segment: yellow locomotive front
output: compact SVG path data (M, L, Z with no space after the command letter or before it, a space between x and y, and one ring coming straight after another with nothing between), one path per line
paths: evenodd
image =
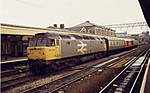
M53 39L46 37L48 38L42 37L35 37L29 40L29 47L27 49L27 55L30 68L31 71L35 73L39 73L38 70L38 69L40 70L44 68L47 64L51 64L50 61L52 60L59 59L60 57L60 49L59 40L55 39Z

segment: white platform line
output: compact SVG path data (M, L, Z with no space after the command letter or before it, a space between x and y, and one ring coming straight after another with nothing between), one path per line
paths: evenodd
M146 83L148 72L148 70L150 66L150 57L149 59L146 70L144 76L140 90L140 93L144 93L145 87L146 87Z
M24 58L24 59L12 60L0 62L0 64L10 63L19 61L23 61L28 60L28 58Z

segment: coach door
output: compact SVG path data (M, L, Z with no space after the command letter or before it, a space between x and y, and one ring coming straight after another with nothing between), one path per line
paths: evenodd
M107 52L109 49L109 44L108 39L104 38L101 39L105 40L105 44L104 45L106 49Z

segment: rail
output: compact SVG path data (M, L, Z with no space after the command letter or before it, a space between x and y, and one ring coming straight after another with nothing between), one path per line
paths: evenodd
M107 93L106 91L108 91L109 88L112 87L115 81L117 81L117 79L119 79L123 75L123 73L125 73L125 71L127 71L127 69L129 69L146 52L146 54L145 55L147 55L149 53L150 50L148 50L148 51L146 50L137 57L132 59L132 61L130 61L130 63L127 64L127 66L110 82L102 90L99 91L99 93ZM132 92L132 90L134 88L134 85L135 85L136 81L133 84L134 84L132 87L133 87L132 89L130 90L131 92L130 93ZM139 73L136 79L137 80L140 74ZM145 63L145 60L148 58L145 56L146 57L146 59L144 59L144 61L143 61ZM136 71L136 68L133 68L135 72ZM142 70L143 64L143 63L141 68ZM120 91L122 91L122 89L119 89ZM140 71L141 72L141 70ZM115 85L115 86L117 86ZM147 51L147 52L146 51Z

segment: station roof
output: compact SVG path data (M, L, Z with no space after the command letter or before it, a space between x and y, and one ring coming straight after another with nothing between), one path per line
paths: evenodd
M52 32L64 32L68 30L65 29L60 29L56 28L58 29L54 28L42 28L34 27L22 26L7 24L1 24L1 34L5 34L18 35L35 35L37 33Z
M142 9L144 16L148 24L148 25L150 29L150 0L138 0Z
M80 31L83 27L87 29L91 28L92 27L96 27L102 29L114 31L114 30L111 29L104 26L98 25L90 22L90 21L86 21L82 23L72 27L66 29L70 29L76 31Z

